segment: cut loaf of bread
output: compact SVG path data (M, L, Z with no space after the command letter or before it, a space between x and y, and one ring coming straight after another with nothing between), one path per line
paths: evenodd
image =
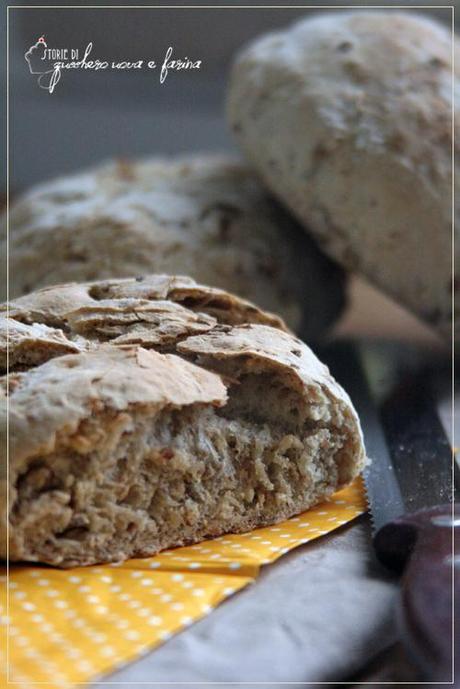
M9 354L10 374L3 377L3 391L9 394L10 434L9 486L3 480L3 495L9 490L9 548L10 559L36 561L67 567L151 555L165 548L187 544L228 532L240 532L282 520L309 508L352 480L360 471L366 458L359 422L349 398L307 346L284 329L282 321L222 291L198 285L188 278L153 276L138 280L130 279L50 287L11 302L0 326L11 333Z

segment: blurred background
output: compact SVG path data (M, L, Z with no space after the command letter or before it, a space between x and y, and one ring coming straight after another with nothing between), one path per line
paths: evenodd
M18 7L19 2L11 2L9 12L9 58L10 192L13 196L30 185L111 157L127 158L158 153L171 154L197 150L231 150L235 148L225 121L224 106L227 77L232 60L239 47L258 34L280 29L299 18L317 11L333 12L337 9L318 9L315 1L292 8L264 7L247 9L227 3L215 8L170 7L108 8L101 2L91 2L99 7L92 9L77 0L67 3L61 1L62 8ZM53 94L39 88L24 59L24 54L43 34L49 47L75 47L82 53L89 42L93 43L92 60L154 60L161 63L169 46L173 46L173 57L202 60L201 70L170 73L164 84L160 84L159 70L125 71L71 71L64 73ZM436 337L424 326L359 280L353 279L349 285L352 307L338 325L338 334L358 333L373 336L381 333L383 318L386 336L420 339L436 346ZM423 12L449 25L453 19L451 7L433 6L409 11ZM2 69L2 88L6 91L6 69ZM2 34L6 35L6 11L3 17ZM270 3L251 0L252 5L266 5ZM172 1L167 4L176 6L182 3Z

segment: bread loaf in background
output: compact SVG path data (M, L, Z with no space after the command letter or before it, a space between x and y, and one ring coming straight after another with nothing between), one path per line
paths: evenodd
M186 274L206 284L211 284L233 292L281 315L291 327L307 338L319 338L340 313L344 303L344 281L342 271L318 249L316 245L270 195L247 166L230 157L209 154L175 158L156 158L135 162L114 162L43 184L24 194L10 208L10 298L44 286L64 282L129 276L154 272ZM5 285L6 279L0 275L0 284Z
M281 320L225 292L199 285L189 278L154 276L50 287L11 302L0 318L0 350L5 354L5 330L10 330L10 375L3 375L1 414L6 415L6 393L9 397L9 485L2 479L3 521L9 520L9 553L12 560L38 561L65 567L151 555L162 549L191 543L227 532L239 532L279 521L309 508L352 480L360 471L366 458L359 422L349 398L307 346L287 332ZM9 514L4 510L9 489ZM1 556L6 555L6 543L1 543Z
M460 42L443 26L415 12L369 10L344 12L333 11L308 18L283 31L265 35L243 50L234 64L228 96L228 116L235 136L246 156L270 189L316 238L323 250L350 270L358 272L448 337L451 331L452 199L452 131L453 105L460 106ZM455 74L451 74L453 50L457 56ZM458 228L460 224L458 193L455 215ZM456 295L460 288L457 262ZM456 142L460 140L456 117ZM458 337L460 318L455 319Z

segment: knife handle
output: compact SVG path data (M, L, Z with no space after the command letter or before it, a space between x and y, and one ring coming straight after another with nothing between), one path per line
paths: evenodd
M454 572L459 568L458 552L460 524L460 504L448 504L407 515L388 523L377 532L374 542L378 558L387 567L402 574L398 616L402 640L428 681L435 682L454 682L454 686L460 686L460 677L455 681L453 674L453 638L452 634L453 616L453 592L455 600L455 619L460 619L460 583ZM460 661L460 646L458 633L454 656ZM460 668L456 661L456 671Z

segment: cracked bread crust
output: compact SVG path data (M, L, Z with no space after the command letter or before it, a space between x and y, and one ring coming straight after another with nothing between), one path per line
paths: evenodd
M79 348L78 344L68 339L61 330L39 323L26 324L16 320L3 317L0 321L0 373L5 373L9 370L19 370L23 367L27 368L33 365L38 365L55 356L71 353L78 352Z
M27 364L43 362L59 353L83 350L103 342L111 342L117 345L135 344L155 348L159 351L169 351L183 337L211 330L218 324L235 325L243 323L260 323L287 331L286 324L277 316L261 310L253 304L221 290L200 285L190 278L181 276L152 275L140 277L84 283L73 283L45 288L0 306L0 359L0 367L6 372L7 344L9 340L9 372Z
M331 12L303 20L284 31L260 37L241 52L235 64L229 88L228 113L233 132L244 153L270 189L316 238L324 251L348 269L361 274L450 339L452 319L451 297L452 221L452 96L458 113L460 105L460 41L447 28L415 12L373 11ZM460 177L458 166L459 118L455 116L456 186ZM459 204L455 209L456 227L460 227ZM460 280L457 274L453 289L458 293ZM452 76L452 51L457 57ZM455 319L458 338L460 318Z
M2 378L3 400L10 394L9 559L39 561L65 567L120 560L135 556L151 555L162 549L273 523L309 508L352 480L360 471L366 458L359 422L349 398L307 346L284 329L282 322L241 300L183 278L151 276L142 281L124 280L62 286L43 290L9 304L10 324L25 327L29 340L37 333L37 347L42 353L45 333L50 346L47 356L17 356L18 368ZM76 347L70 354L54 345L56 341ZM15 347L22 347L21 341L12 340L10 358L15 361ZM142 320L141 342L131 328ZM100 310L87 312L95 301ZM2 481L2 494L6 494L6 480Z
M190 275L198 281L231 291L283 316L290 326L310 338L320 337L339 315L344 304L344 274L317 247L290 216L272 199L249 168L230 157L215 155L197 155L179 158L154 158L143 161L113 162L40 185L24 195L11 206L9 227L10 295L15 297L47 285L70 281L83 281L161 272Z

